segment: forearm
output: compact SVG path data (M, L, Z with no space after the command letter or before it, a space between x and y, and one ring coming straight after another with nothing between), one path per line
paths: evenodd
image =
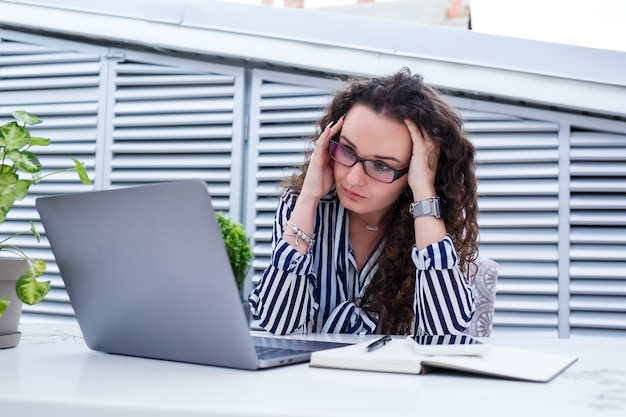
M289 334L300 328L306 329L307 318L312 307L311 289L306 277L283 271L271 265L265 272L264 276L260 283L249 296L253 317L258 320L261 327L274 334Z
M315 214L319 199L312 198L305 196L298 196L293 210L285 223L286 227L282 234L282 238L292 246L295 250L304 255L308 253L309 249L308 245L302 239L295 236L290 226L294 226L301 230L308 235L312 237L314 236L315 218Z
M413 259L417 270L416 275L416 286L414 304L416 319L416 333L435 334L458 334L463 332L469 325L474 309L474 300L470 285L464 276L458 265L458 260L451 238L447 235L442 241L430 245L419 251L414 250Z

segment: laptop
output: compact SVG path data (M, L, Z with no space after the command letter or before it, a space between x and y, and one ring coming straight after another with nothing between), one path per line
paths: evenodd
M190 180L37 198L36 205L48 240L87 346L92 350L131 356L252 370L309 361L312 351L345 345L340 343L257 336L252 335L224 245L206 184L202 181Z

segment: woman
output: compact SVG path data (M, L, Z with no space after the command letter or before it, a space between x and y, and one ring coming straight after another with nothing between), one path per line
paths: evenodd
M459 334L468 327L474 308L468 270L477 253L477 211L474 166L475 149L465 136L460 116L434 89L424 84L422 77L404 69L395 74L380 78L351 80L335 96L318 124L320 134L299 173L283 181L285 190L276 213L273 231L271 260L260 283L249 296L252 313L262 327L273 333L312 332L411 334Z

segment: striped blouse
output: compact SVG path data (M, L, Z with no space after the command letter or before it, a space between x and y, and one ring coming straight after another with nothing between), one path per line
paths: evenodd
M273 227L271 260L259 284L249 296L252 314L262 328L274 334L288 334L293 332L364 333L377 333L377 318L368 316L354 301L360 298L369 282L375 277L382 245L378 247L361 270L357 270L355 257L349 240L347 212L334 194L324 197L318 205L315 220L316 239L312 254L300 254L282 238L283 225L287 222L295 205L297 194L287 191L281 198L276 214ZM413 245L412 258L416 271L416 288L414 300L415 316L413 327L415 334L457 334L463 332L468 326L474 310L474 302L471 289L459 268L457 255L450 236L419 251Z

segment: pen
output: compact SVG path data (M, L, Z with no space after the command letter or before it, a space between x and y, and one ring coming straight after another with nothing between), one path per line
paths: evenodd
M367 346L366 351L371 352L383 346L392 339L390 335L387 335L375 341Z

